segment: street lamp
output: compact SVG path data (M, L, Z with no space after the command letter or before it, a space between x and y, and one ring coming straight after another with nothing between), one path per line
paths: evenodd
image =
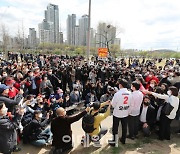
M102 44L105 45L105 46L107 49L110 56L111 54L109 50L109 42L113 40L112 39L108 40L108 35L109 29L111 26L112 25L108 25L105 27L105 31L104 29L103 32L99 34L95 34L98 35L99 35L103 37L104 38L103 41L98 43L99 45L100 43L102 48Z
M87 59L89 65L89 63L90 49L90 41L91 35L90 35L91 21L91 0L89 0L89 8L88 21L88 31L87 44Z

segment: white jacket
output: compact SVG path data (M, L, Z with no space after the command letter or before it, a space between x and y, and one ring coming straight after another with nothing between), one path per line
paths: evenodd
M124 89L120 89L117 93L116 92L113 98L111 103L114 109L113 112L113 116L117 117L118 118L123 118L128 116L129 112L129 108L131 100L131 92L126 89L128 88L122 88Z
M141 91L137 90L138 91L133 91L131 94L132 99L131 99L129 111L129 115L134 116L138 116L140 113L140 108L143 101L143 95Z

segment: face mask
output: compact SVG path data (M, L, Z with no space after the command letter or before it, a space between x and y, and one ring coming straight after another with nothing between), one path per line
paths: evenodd
M162 75L162 78L166 78L166 75Z
M38 117L41 118L42 118L42 113L40 113Z
M172 94L173 93L169 90L168 89L167 93L170 97Z
M29 74L30 77L33 77L33 74Z
M54 98L50 101L55 102L57 100Z
M170 73L171 78L174 74L175 73Z
M45 105L40 105L40 108L43 108L44 106Z
M3 74L3 77L7 77L7 74Z
M150 78L152 78L152 75L149 75Z
M145 73L145 76L148 76L149 74L149 72Z
M63 93L60 93L59 96L62 97L63 95Z
M154 84L150 84L150 87L154 88L156 86Z
M75 91L75 94L79 94L79 92L77 91Z
M52 75L52 72L48 72L49 75Z
M1 111L4 116L7 115L8 108L7 110L7 108L3 108Z

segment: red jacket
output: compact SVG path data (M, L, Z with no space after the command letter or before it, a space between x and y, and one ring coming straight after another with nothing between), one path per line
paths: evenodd
M13 98L18 94L19 90L17 88L13 87L9 89L9 95L8 93L9 98Z
M155 80L157 84L159 83L159 79L155 76L149 77L148 75L145 80L148 84L149 84L151 80Z

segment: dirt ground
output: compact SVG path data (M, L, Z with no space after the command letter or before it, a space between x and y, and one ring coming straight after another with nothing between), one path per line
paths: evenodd
M174 133L172 134L171 141L161 141L157 140L157 136L154 134L149 138L145 138L140 133L139 139L133 141L128 139L127 140L127 144L123 145L119 143L119 146L114 148L109 146L107 143L108 139L111 139L112 116L110 116L103 121L102 125L103 127L107 127L109 131L108 132L101 140L101 148L95 147L94 147L92 143L91 143L89 147L84 147L80 145L80 141L83 134L84 134L82 129L81 126L81 120L73 124L72 125L73 137L74 147L70 153L68 154L81 154L79 153L86 154L105 154L103 153L110 154L120 154L118 153L125 154L137 154L141 153L160 154L180 154L180 135L178 135ZM47 147L39 148L29 145L25 145L21 144L20 146L22 149L22 151L17 153L20 154L47 154L51 151L51 147ZM173 127L173 132L177 130L178 126L177 120L172 123Z

